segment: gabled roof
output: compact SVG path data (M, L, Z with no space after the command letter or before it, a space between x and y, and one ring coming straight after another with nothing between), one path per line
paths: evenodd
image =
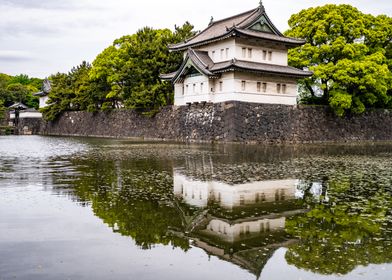
M15 103L7 108L12 109L17 109L22 110L29 109L27 108L29 107L24 104L20 102L16 103Z
M38 92L33 94L33 96L43 97L48 95L51 90L51 83L47 78L43 81L42 90L43 91Z
M176 51L184 50L190 47L194 47L203 45L222 40L233 36L237 36L239 33L245 36L251 37L284 43L290 46L298 46L304 44L305 41L292 38L286 37L279 31L271 21L265 11L264 7L261 3L258 8L224 19L217 21L212 21L207 28L186 41L176 44L170 45L169 50Z
M179 69L175 72L160 75L160 78L164 80L170 80L175 83L180 77L186 74L193 68L202 74L209 76L215 76L209 69L214 66L214 63L209 56L207 52L199 51L188 48L186 56L182 64Z

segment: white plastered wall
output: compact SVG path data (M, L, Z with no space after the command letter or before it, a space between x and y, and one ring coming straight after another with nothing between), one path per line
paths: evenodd
M47 102L49 98L48 96L43 96L39 98L39 108L44 108L44 107L48 106Z
M280 230L284 229L286 220L285 217L278 217L280 218L265 219L261 219L252 221L248 221L239 223L231 224L224 220L215 219L211 220L207 226L207 231L213 234L218 235L223 239L227 241L233 242L244 237L249 234L261 233L264 232Z
M230 60L234 58L235 58L235 40L231 38L229 39L223 40L218 42L197 48L198 50L203 51L207 51L209 56L215 64L216 63Z
M294 199L297 188L297 180L281 180L261 181L236 185L233 186L223 182L211 181L200 181L189 178L179 173L174 172L174 194L175 194L181 197L189 204L193 206L206 207L209 200L213 200L223 207L229 209L244 205L251 205L259 203Z
M186 77L183 82L174 84L175 92L175 100L174 104L178 106L186 105L188 103L201 102L205 101L206 102L210 102L209 97L210 99L210 82L208 77L204 75L198 75L196 76Z
M297 84L295 79L279 77L266 76L258 74L238 72L240 73L228 72L222 74L220 79L210 79L206 76L198 76L186 78L183 84L179 83L175 85L175 106L182 106L190 103L201 102L208 102L217 103L231 101L238 101L256 103L275 104L296 105L297 101ZM203 92L200 91L200 84L203 83ZM280 84L280 92L277 91L277 84ZM260 82L260 89L258 90L257 82ZM264 87L263 83L266 83L266 90L264 93ZM245 82L245 90L243 87L243 82ZM285 86L285 92L283 89Z

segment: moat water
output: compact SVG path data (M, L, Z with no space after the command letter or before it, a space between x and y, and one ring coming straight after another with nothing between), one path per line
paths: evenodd
M116 140L27 136L0 137L0 279L209 279L351 279L392 279L392 144L275 146L249 145L191 145L167 143L140 143Z

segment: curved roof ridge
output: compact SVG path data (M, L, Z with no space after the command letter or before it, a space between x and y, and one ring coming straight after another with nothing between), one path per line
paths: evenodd
M232 16L216 21L214 21L210 24L204 29L200 32L193 36L181 42L174 44L169 45L169 48L175 49L201 42L202 42L208 39L225 35L229 30L226 29L233 25L237 25L250 17L254 15L255 12L259 11L259 7L233 16ZM227 25L223 24L227 21L228 23ZM237 19L240 22L236 22ZM231 21L233 22L228 22Z
M249 17L252 16L253 13L259 10L259 6L258 8L256 8L249 10L245 12L240 13L232 16L215 21L212 21L211 25L210 23L210 26L217 23L221 23L221 22L225 21L238 17L242 16L246 14L251 13L249 16ZM247 19L247 18L243 20L243 21Z
M189 48L189 50L187 51L191 52L192 52L192 53L205 68L208 68L208 65L199 57L197 53L193 48Z
M259 7L260 8L256 8L254 12L255 13L253 13L247 18L246 18L238 24L239 27L245 22L251 19L251 17L253 17L257 15L258 17L261 16L264 12L265 14L265 11L261 11L263 10ZM254 20L253 18L252 21Z

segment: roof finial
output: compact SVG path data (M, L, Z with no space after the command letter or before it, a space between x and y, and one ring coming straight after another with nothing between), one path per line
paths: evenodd
M212 24L214 19L212 15L210 21L209 25L211 25Z
M263 3L263 2L264 1L260 0L259 4L260 10L264 12L265 10Z

